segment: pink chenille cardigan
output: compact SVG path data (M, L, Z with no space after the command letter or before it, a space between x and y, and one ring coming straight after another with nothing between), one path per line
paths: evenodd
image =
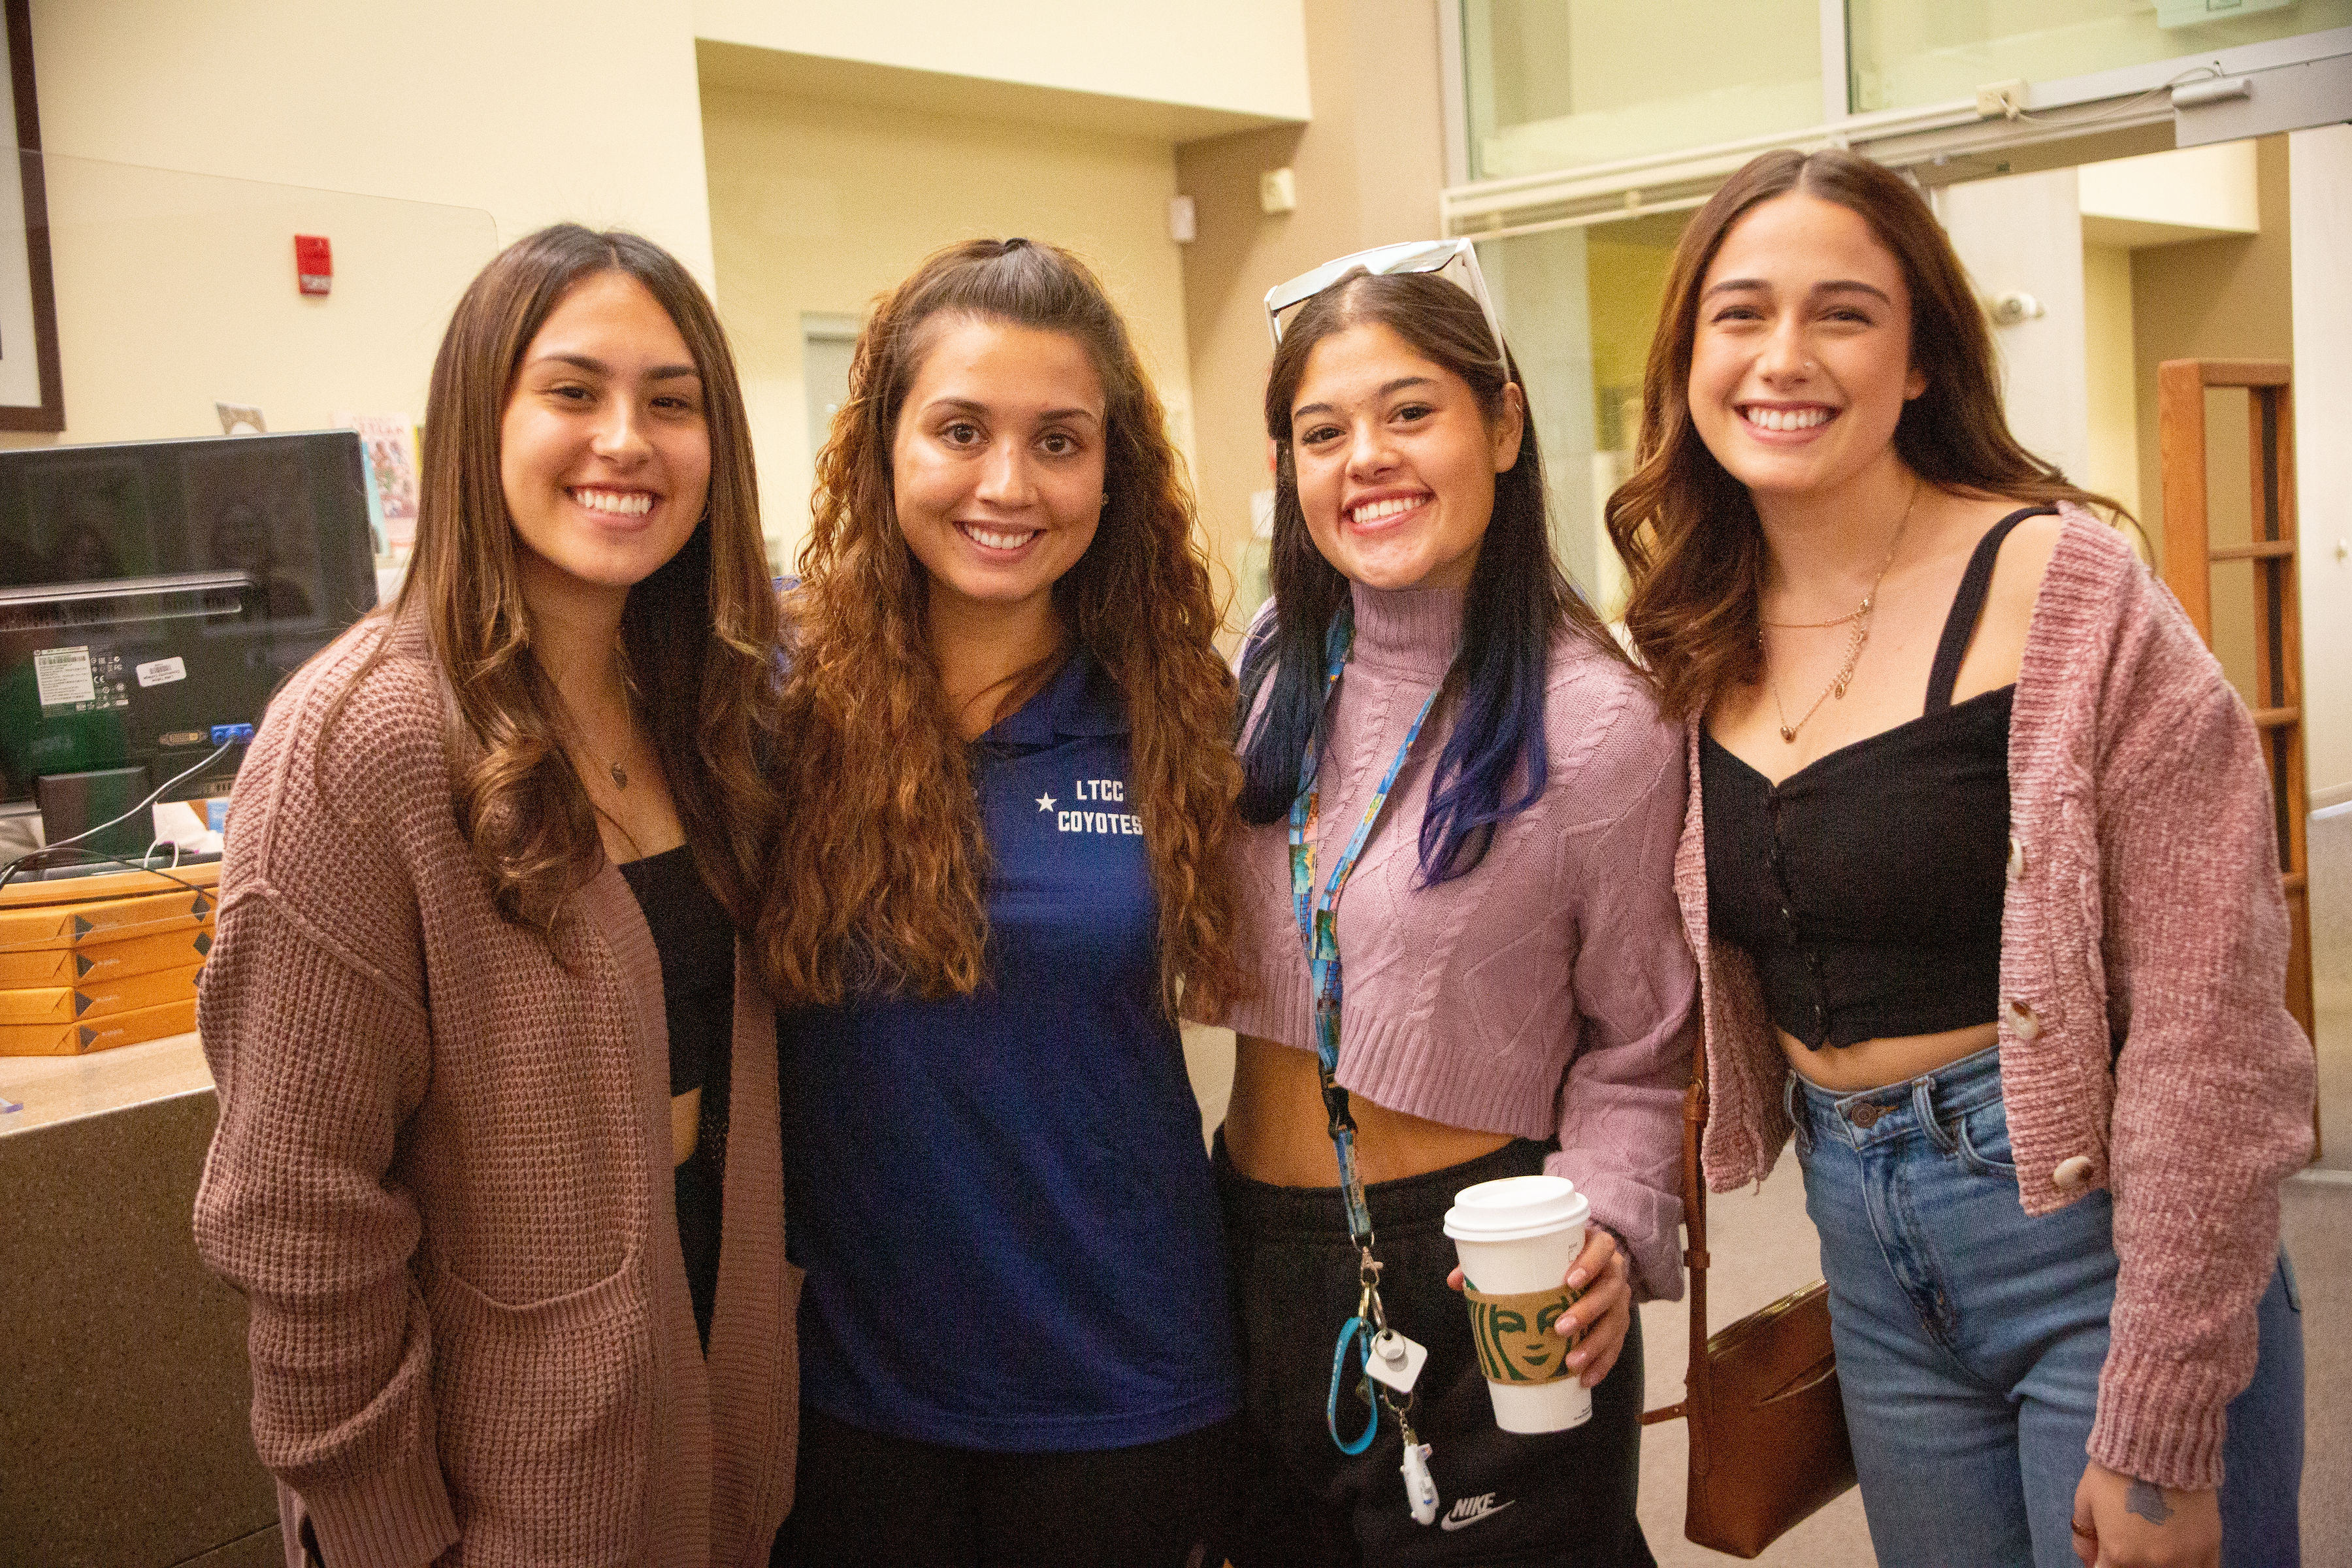
M707 1363L698 1341L675 1225L667 1034L658 958L631 891L609 863L580 891L553 943L500 920L453 814L441 678L414 623L367 622L313 660L277 696L241 772L199 1022L219 1093L219 1123L197 1199L194 1227L203 1258L249 1299L256 1448L278 1479L289 1564L306 1521L331 1568L415 1568L418 1563L761 1565L790 1500L795 1457L797 1271L785 1260L774 1016L739 943L721 1268ZM324 711L381 637L392 646L326 729Z
M2000 1061L2023 1208L2047 1214L2103 1185L2112 1191L2120 1271L2089 1455L2112 1469L2176 1488L2211 1488L2220 1481L2225 1405L2251 1379L2256 1357L2255 1308L2275 1264L2281 1180L2309 1158L2315 1079L2313 1048L2283 1005L2288 939L2269 782L2249 715L2177 603L2113 531L2071 507L2032 616L2008 742L2012 843L2001 932ZM1704 1157L1710 1187L1726 1191L1764 1179L1790 1133L1780 1093L1787 1070L1747 954L1709 942L1696 724L1685 738L1690 796L1675 872L1684 926L1699 961L1712 1099Z

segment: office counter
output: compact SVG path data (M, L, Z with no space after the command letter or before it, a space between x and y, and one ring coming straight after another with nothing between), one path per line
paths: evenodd
M136 1109L153 1102L189 1094L209 1096L214 1086L196 1035L190 1033L79 1057L0 1057L0 1138L79 1117Z
M193 1033L76 1058L0 1058L0 1563L105 1568L253 1568L282 1563L274 1491L251 1448L244 1300L201 1267L190 1231L193 1200L216 1114L211 1079Z

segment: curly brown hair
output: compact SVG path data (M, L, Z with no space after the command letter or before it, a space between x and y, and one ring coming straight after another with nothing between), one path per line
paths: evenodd
M1222 621L1181 459L1165 433L1164 413L1116 310L1086 264L1056 246L1013 239L968 242L938 251L878 303L855 350L847 394L818 460L813 534L799 560L803 585L788 600L782 750L776 771L786 816L756 936L780 1004L838 1005L853 988L903 988L925 996L971 993L986 976L985 847L964 744L950 716L929 641L927 578L898 525L891 452L903 404L942 317L995 321L1064 334L1085 348L1106 392L1106 502L1093 542L1053 588L1054 604L1075 646L1096 660L1122 694L1130 723L1133 783L1158 902L1162 1005L1214 1014L1236 993L1234 897L1223 858L1240 774L1229 745L1234 683L1213 640Z
M1899 458L1925 483L1956 493L2042 502L2070 501L2126 518L2118 503L2070 483L2059 469L2021 447L2005 425L1991 337L1964 269L1927 203L1900 174L1857 153L1835 149L1807 154L1786 149L1761 154L1738 169L1694 216L1678 241L1645 371L1636 470L1605 505L1606 528L1628 567L1632 591L1623 618L1632 641L1656 679L1666 712L1698 713L1728 684L1752 682L1761 674L1759 600L1766 544L1748 491L1709 452L1689 416L1688 384L1702 283L1729 230L1755 206L1796 192L1845 206L1863 217L1902 269L1911 300L1910 351L1927 388L1904 406L1892 443Z
M502 415L526 350L551 311L572 288L598 274L619 272L645 286L680 331L701 381L711 458L706 514L680 552L628 592L620 633L633 709L658 755L698 870L739 927L749 929L759 901L754 891L774 833L774 795L761 763L773 747L777 611L761 535L748 417L730 352L709 298L673 256L638 235L565 224L541 230L509 246L475 279L457 306L433 365L423 439L415 553L389 616L419 620L455 698L449 738L457 816L505 920L551 933L571 895L605 862L594 810L565 752L563 708L532 651L532 627L500 474Z

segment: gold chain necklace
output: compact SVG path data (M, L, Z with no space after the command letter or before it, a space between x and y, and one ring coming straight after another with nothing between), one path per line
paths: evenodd
M602 763L616 790L625 791L629 787L630 780L619 756L605 757L600 748L593 746L584 726L580 723L577 712L572 712L571 728L578 742L595 760ZM614 656L621 664L625 687L627 683L625 653L616 640ZM634 721L625 705L625 723L631 725L627 739L634 739ZM622 755L625 756L625 742Z
M1777 682L1771 676L1768 663L1767 679L1774 699L1780 735L1785 743L1793 744L1801 730L1831 698L1843 699L1867 640L1876 593L1895 558L1918 494L1919 485L1916 480L1896 527L1885 560L1856 609L1832 620L1814 623L1759 622L1759 626L1780 629L1823 629L1851 623L1853 626L1843 661L1836 676L1794 723L1789 723ZM1759 651L1763 645L1760 630L1758 640Z

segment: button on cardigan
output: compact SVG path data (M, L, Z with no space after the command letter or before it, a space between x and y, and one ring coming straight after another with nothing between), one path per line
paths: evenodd
M1647 682L1633 669L1564 629L1551 646L1545 704L1549 773L1542 798L1500 826L1480 866L1453 880L1422 887L1417 838L1434 767L1454 720L1452 698L1432 711L1338 907L1345 991L1338 1079L1349 1090L1391 1110L1459 1127L1560 1142L1545 1169L1570 1179L1591 1200L1593 1219L1624 1241L1637 1291L1658 1299L1679 1297L1681 1103L1695 1037L1695 969L1676 923L1671 867L1685 795L1677 728L1660 718ZM1460 632L1464 595L1459 590L1376 591L1355 587L1355 649L1329 716L1318 803L1318 880L1327 878L1423 702L1444 678ZM1311 983L1293 910L1286 821L1244 830L1232 852L1240 903L1239 949L1255 993L1220 1019L1240 1032L1312 1051Z
M2268 780L2250 717L2177 603L2111 530L2071 506L2032 615L2015 697L2008 756L2013 850L2001 927L2000 1061L2023 1209L2045 1215L2100 1186L2112 1190L2120 1269L2089 1455L2108 1468L2179 1489L2219 1485L2225 1406L2251 1380L2256 1359L2255 1308L2273 1268L2279 1228L2278 1183L2309 1158L2315 1079L2312 1047L2283 1005L2288 936ZM1780 1098L1786 1069L1748 955L1709 937L1696 723L1686 731L1691 798L1675 871L1685 926L1701 963L1712 1107L1704 1152L1709 1186L1725 1192L1765 1178L1791 1131Z
M552 942L501 921L454 816L440 677L415 624L373 619L312 659L275 699L241 772L221 884L218 939L201 985L200 1028L218 1089L219 1122L195 1207L199 1252L249 1300L254 1442L278 1480L290 1564L306 1520L332 1568L415 1568L418 1563L758 1565L789 1505L794 1459L796 1272L785 1262L774 1020L739 942L723 1247L708 1363L700 1351L677 1235L671 1167L667 1047L658 958L620 872L608 863L578 892ZM353 687L358 667L384 637L386 656Z

